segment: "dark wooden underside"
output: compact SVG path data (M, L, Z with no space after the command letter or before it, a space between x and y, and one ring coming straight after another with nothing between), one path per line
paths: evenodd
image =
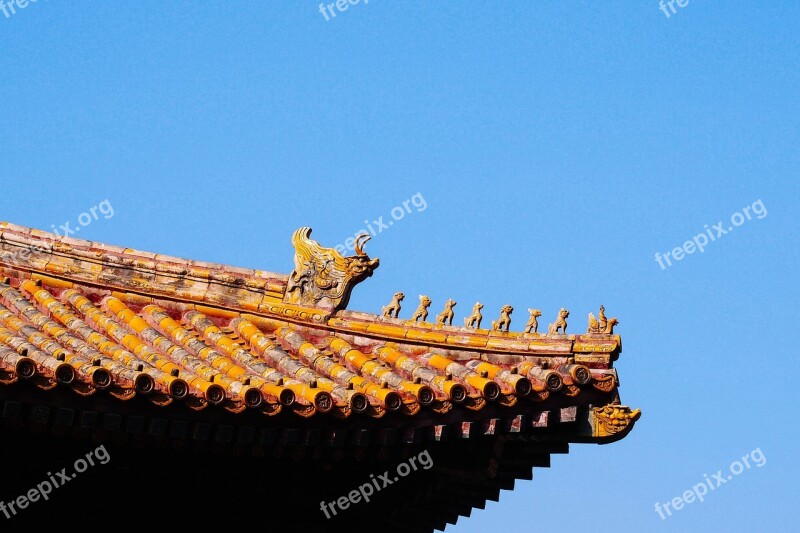
M102 444L111 458L106 465L94 465L51 493L49 501L37 501L8 520L0 513L0 524L17 526L74 524L108 527L124 522L143 528L156 524L184 527L242 526L264 528L268 531L341 531L345 528L375 528L380 531L431 531L470 514L472 508L483 508L487 500L498 500L501 489L512 489L516 479L531 479L533 466L549 467L551 453L567 453L570 423L548 428L517 427L501 419L492 424L474 422L458 432L449 425L438 435L429 428L388 428L362 431L286 426L286 421L300 418L295 415L286 418L212 410L189 414L184 406L157 407L139 398L124 403L126 412L103 410L103 397L78 398L69 390L46 392L20 384L0 389L0 455L3 459L0 500L10 502L63 468L73 472L73 463ZM420 468L374 494L369 504L362 501L328 519L320 508L320 501L332 502L388 470L393 477L399 464L427 450L434 465L428 470Z

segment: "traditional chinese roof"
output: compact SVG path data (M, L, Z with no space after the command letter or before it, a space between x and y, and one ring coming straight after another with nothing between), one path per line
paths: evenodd
M343 448L400 458L412 448L440 447L443 442L461 441L440 454L438 476L429 490L452 501L442 509L424 512L393 509L391 524L428 530L452 522L519 478L529 478L531 466L549 464L549 454L565 452L568 442L608 443L627 435L640 413L619 405L615 362L621 350L620 337L612 332L617 319L590 316L589 334L566 334L566 310L560 311L548 333L503 331L501 316L493 330L452 324L451 304L434 323L398 318L402 292L380 315L346 310L352 288L371 275L380 262L367 256L359 239L356 256L346 257L311 240L308 227L294 233L295 268L290 276L183 259L55 235L0 222L0 398L5 416L21 427L40 425L56 434L68 433L91 419L88 429L148 435L156 441L214 440L230 454L261 456L267 451L328 449L312 460L349 465ZM502 437L510 467L476 476L466 493L453 498L454 486L465 482L454 459L483 461L503 461L495 440ZM342 494L355 487L358 479L340 475ZM379 504L368 509L389 517ZM462 473L472 471L475 465L461 464ZM48 416L34 417L45 406Z

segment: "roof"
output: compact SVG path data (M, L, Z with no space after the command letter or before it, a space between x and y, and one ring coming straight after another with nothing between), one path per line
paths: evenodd
M311 240L309 227L294 232L295 269L289 276L177 258L49 234L0 222L0 397L16 398L7 391L39 390L37 398L63 398L62 390L72 390L78 403L94 401L92 408L107 412L131 412L125 404L178 416L181 411L198 422L224 415L226 424L256 426L339 433L350 441L367 432L399 431L405 441L443 440L448 435L531 433L555 443L580 442L607 443L627 435L640 413L619 404L617 375L613 364L621 352L621 338L612 332L617 319L591 315L587 334L568 334L554 327L569 314L561 309L548 333L504 331L501 324L490 329L453 325L446 308L436 321L400 319L401 292L379 315L345 309L353 287L371 275L380 262L365 254L361 238L355 256L345 257Z

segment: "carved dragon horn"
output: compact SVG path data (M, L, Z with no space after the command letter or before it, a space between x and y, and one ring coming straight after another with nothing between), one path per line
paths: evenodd
M363 247L371 238L370 234L364 233L358 235L355 240L355 251L358 256L366 256L363 250Z

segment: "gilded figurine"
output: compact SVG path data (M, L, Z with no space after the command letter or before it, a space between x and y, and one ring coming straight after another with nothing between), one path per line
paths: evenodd
M457 302L451 299L448 299L445 304L445 308L436 318L436 323L444 325L452 325L452 321L454 316L453 308Z
M589 323L587 333L594 334L606 334L611 335L613 333L614 326L619 323L618 319L613 317L609 319L605 318L604 308L601 304L597 320L591 312L588 317Z
M496 331L503 331L503 327L505 327L505 331L508 332L510 327L511 320L510 315L513 311L513 307L509 305L504 305L501 309L500 318L496 321L492 321L492 329Z
M403 292L398 292L394 294L393 298L390 303L386 306L382 306L382 316L390 318L398 318L401 307L401 303L405 296Z
M569 311L564 308L560 308L556 322L550 324L548 332L551 334L558 334L560 330L562 334L566 334L567 324L566 318L569 316Z
M523 331L525 333L537 333L538 327L538 323L537 318L542 315L541 310L529 308L528 310L530 315L525 327Z
M472 313L467 317L464 320L465 327L470 327L479 328L482 320L482 315L479 311L484 307L480 302L476 302L472 309Z
M427 318L428 314L428 308L431 304L431 301L428 296L424 295L419 295L420 303L418 307L414 313L411 318L412 321L420 321L425 322Z

